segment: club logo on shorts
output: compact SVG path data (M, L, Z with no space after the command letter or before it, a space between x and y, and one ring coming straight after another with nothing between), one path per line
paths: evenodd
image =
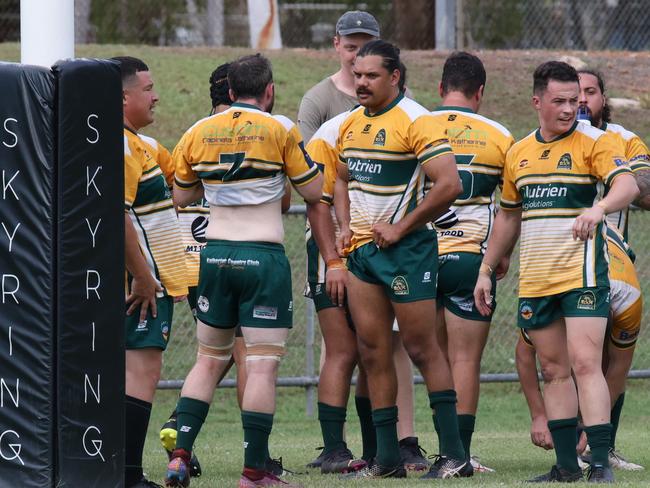
M161 330L163 338L165 342L168 342L169 338L169 326L167 322L163 322L161 325Z
M278 311L277 307L262 306L256 305L253 309L253 318L268 320L277 320ZM291 301L290 304L291 307Z
M472 312L474 308L474 301L473 297L465 297L451 296L450 299L460 310L467 312Z
M136 329L136 332L144 332L148 331L147 322L146 318L145 320L139 322Z
M590 291L585 291L578 299L577 306L576 308L580 310L592 310L592 311L596 309L596 298L594 293Z
M373 145L378 146L384 146L386 141L386 134L385 129L381 128L378 132L375 137L373 143Z
M541 160L550 158L549 157L550 151L550 149L545 149L542 153L540 157Z
M572 169L572 159L570 153L564 153L560 158L557 165L557 169L570 170Z
M423 278L422 283L430 283L431 281L431 273L430 271L426 271L423 275Z
M209 309L209 301L206 297L202 295L198 297L197 301L197 305L200 311L204 313L206 313Z
M521 317L525 320L529 320L532 318L533 314L533 310L530 304L526 302L523 302L520 307L520 313Z
M290 300L289 303L288 307L288 311L292 312L293 310L293 300ZM320 286L319 284L318 286Z
M409 295L409 287L406 279L402 276L396 276L393 280L391 284L391 288L395 295L402 296Z

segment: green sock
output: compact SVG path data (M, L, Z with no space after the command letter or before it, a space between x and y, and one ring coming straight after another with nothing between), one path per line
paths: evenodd
M624 402L625 392L622 392L619 396L613 406L611 412L611 420L612 428L610 446L611 450L615 450L615 444L616 436L620 420L620 417L622 410Z
M577 424L577 417L555 420L548 421L548 427L553 440L556 456L556 461L557 465L570 472L576 472L580 469L577 462L575 435Z
M471 443L473 434L475 427L475 422L476 418L474 415L466 414L460 414L456 417L458 417L459 432L460 436L465 452L465 456L469 459L471 455Z
M455 390L446 390L435 392L429 392L428 396L431 408L435 411L435 418L438 421L439 431L440 454L449 457L457 459L465 459L465 452L460 437L459 430L458 417L456 411L456 406L457 398Z
M377 453L376 458L379 465L387 467L393 467L398 466L401 462L397 432L398 411L397 406L392 406L379 409L374 409L372 412L373 423L376 431L377 441Z
M318 402L318 416L321 427L324 445L323 453L328 453L338 448L345 447L345 442L343 438L343 430L346 419L346 407L335 407L324 403Z
M612 428L612 424L608 423L584 427L584 428L591 451L591 465L609 466L608 455Z
M369 461L376 456L377 446L377 441L375 428L373 424L371 403L368 397L355 396L355 404L360 423L363 451L362 459Z
M273 414L247 411L242 410L241 415L244 432L244 467L259 470L264 470L265 468L268 450L268 439L272 429L273 421Z
M187 397L180 397L178 401L176 409L177 415L177 435L176 448L185 450L191 452L196 438L207 416L209 410L210 404L203 401Z

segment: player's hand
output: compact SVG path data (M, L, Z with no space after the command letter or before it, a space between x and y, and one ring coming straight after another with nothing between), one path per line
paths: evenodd
M373 238L376 245L381 248L386 248L398 242L403 236L402 229L400 223L392 224L384 222L381 222L374 225L372 229L373 231Z
M156 281L152 275L147 273L141 276L133 277L131 284L131 292L126 299L126 303L128 306L127 315L131 315L136 309L140 308L140 313L139 322L146 320L147 314L150 308L152 317L157 317L156 293L163 290L160 284Z
M531 439L534 445L541 447L547 450L554 449L553 441L547 425L547 419L543 416L540 416L533 418L530 431Z
M503 256L495 268L496 281L500 280L505 277L509 269L510 261L510 256Z
M352 232L349 227L345 228L342 228L339 235L336 240L336 249L339 256L344 257L347 255L347 250L350 246L353 233Z
M585 211L575 219L573 226L573 236L574 240L579 239L583 241L593 238L595 227L602 222L605 216L604 209L599 206L595 205Z
M348 282L348 271L344 268L330 268L326 270L326 292L332 302L339 307L343 307L345 299L345 292Z
M489 276L483 273L479 273L474 291L474 297L475 305L479 312L484 316L489 316L492 310L493 298L491 293L492 289L492 282Z

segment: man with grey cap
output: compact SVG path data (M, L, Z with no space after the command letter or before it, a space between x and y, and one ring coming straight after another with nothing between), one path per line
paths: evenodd
M354 87L354 79L352 68L356 54L363 45L372 40L380 37L380 28L378 22L370 13L362 11L348 11L341 16L337 22L333 45L338 55L340 62L340 68L337 72L318 83L305 94L301 102L298 114L298 126L306 144L322 124L337 115L352 108L358 104Z

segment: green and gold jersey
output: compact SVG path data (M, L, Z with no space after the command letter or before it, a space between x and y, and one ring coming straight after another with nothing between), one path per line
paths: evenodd
M310 140L306 148L307 152L312 160L324 175L321 202L329 206L336 236L339 235L340 230L333 207L334 187L337 174L336 166L338 159L337 142L340 126L350 113L344 112L324 123L315 133ZM308 267L308 282L325 283L325 262L312 235L309 221L307 221L306 236L307 253L309 262Z
M495 191L501 180L506 153L514 143L511 133L502 125L463 107L443 107L436 108L432 113L436 121L446 129L446 133L454 153L463 188L463 192L455 201L448 212L439 218L434 224L438 235L439 255L455 252L484 253L496 211L495 200Z
M225 206L257 205L280 200L285 192L285 174L296 187L310 182L319 174L318 169L311 161L304 150L301 136L296 126L284 116L273 116L251 105L235 103L228 110L198 121L185 133L173 152L175 167L175 183L179 189L189 189L202 182L205 198L210 205Z
M140 248L152 274L164 289L164 295L181 296L187 294L187 279L185 261L178 220L172 204L171 195L168 183L173 178L168 151L152 138L144 137L125 128L124 133L125 197L125 209L133 224L137 234Z
M608 285L607 254L604 223L597 226L594 238L586 241L573 240L572 229L575 218L601 198L605 186L609 186L616 177L630 172L618 144L601 130L576 122L570 130L550 142L544 142L538 129L514 145L507 154L504 172L503 190L500 203L502 210L522 209L519 297L540 297L553 295L577 288Z
M182 238L185 254L188 279L188 286L193 287L198 286L198 281L200 262L200 256L201 250L205 247L207 240L205 235L209 221L210 212L209 205L204 198L184 208L178 208L178 217Z
M630 167L633 172L650 169L650 152L640 137L618 124L604 123L601 129L614 136L620 143L624 149L624 156ZM626 209L616 212L607 215L607 224L616 228L624 237L627 242L628 238L628 217L629 209Z
M373 240L372 226L380 222L396 223L420 204L425 194L426 176L421 166L425 164L435 164L438 157L445 154L453 154L443 127L434 118L429 111L414 101L399 95L389 106L371 116L363 106L351 111L340 127L337 150L340 162L347 165L349 173L350 227L353 233L351 251Z

